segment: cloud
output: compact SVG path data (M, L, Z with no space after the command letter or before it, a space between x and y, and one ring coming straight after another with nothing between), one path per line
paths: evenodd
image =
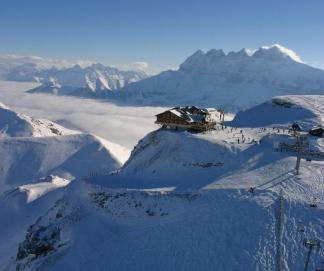
M315 60L316 61L310 61L305 64L307 64L320 69L324 70L324 64L320 62Z
M39 68L40 69L46 69L54 67L59 68L68 68L76 65L80 65L82 67L86 67L96 63L96 62L88 60L77 60L73 61L65 60L51 59L47 59L37 56L29 56L7 55L0 55L0 65L5 65L12 68L20 65L27 64L32 64Z
M111 103L88 99L84 99L72 97L41 94L29 94L24 91L34 87L38 84L32 83L21 83L0 81L0 102L19 112L24 113L39 118L43 118L58 122L68 128L78 129L87 132L93 133L112 142L117 143L131 150L137 142L149 132L158 128L154 123L155 119L154 115L165 109L160 107L140 107L118 106Z
M118 69L125 71L133 70L137 71L141 71L151 75L159 72L161 72L154 69L150 66L148 62L143 61L139 61L137 62L124 64L120 64L112 65L112 66L117 68Z
M136 62L127 64L120 64L115 66L122 70L136 70L145 71L149 69L149 65L148 63L143 61L138 61L140 62Z
M87 67L93 64L98 63L97 61L87 60L75 60L53 59L49 59L43 58L39 56L21 56L12 54L10 55L0 55L0 68L3 67L7 69L13 68L25 64L31 64L35 66L40 69L48 69L54 67L59 69L68 68L72 67L76 65L80 65L83 68ZM137 62L122 64L114 64L116 65L106 64L107 66L114 67L123 71L139 71L144 72L150 75L153 75L158 73L165 69L153 67L150 66L148 62L144 61L137 61Z

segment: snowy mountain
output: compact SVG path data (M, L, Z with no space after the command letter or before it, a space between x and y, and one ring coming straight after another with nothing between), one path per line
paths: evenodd
M130 83L135 82L142 79L146 77L145 73L137 71L119 71L118 69L105 66L101 64L97 63L87 67L83 68L81 66L77 65L70 68L57 70L56 68L51 69L42 71L37 74L33 74L34 77L46 87L46 84L50 84L55 82L63 87L73 87L74 89L81 88L87 88L91 91L102 90L110 91L121 88ZM33 92L42 92L36 90ZM61 94L67 94L66 92Z
M43 85L32 92L41 92L68 95L92 96L94 92L101 92L98 96L102 96L104 92L115 90L121 88L130 83L146 78L147 76L144 72L139 70L129 71L123 71L119 69L88 61L82 61L72 62L53 60L48 60L38 57L34 57L0 56L0 78L4 80L14 81L39 82ZM76 90L81 88L88 91L81 93ZM75 91L77 93L69 93Z
M250 107L278 95L305 94L324 94L324 71L309 66L303 63L296 53L291 50L279 45L261 47L253 52L246 49L236 52L230 52L226 54L221 50L213 49L207 52L199 50L184 61L176 71L167 71L124 87L117 95L119 99L127 103L158 105L166 105L193 104L203 106L221 107L231 111L236 111Z
M69 130L53 122L43 119L36 119L26 115L18 113L12 110L8 107L0 103L0 138L5 137L30 137L51 136L64 135L77 134L80 132Z
M323 119L323 103L316 104L315 100L324 98L319 96L283 96L253 108L249 112L258 112L251 120L251 126L247 124L250 114L238 116L223 129L218 126L216 130L198 134L160 129L149 134L135 147L129 159L119 171L108 175L88 177L86 181L75 181L67 187L63 197L29 227L20 242L6 251L6 270L102 270L108 268L115 270L275 270L281 265L284 270L298 270L306 264L308 249L303 242L324 243L323 234L324 189L323 185L324 167L324 139L310 136L301 162L300 175L295 175L296 154L293 147L297 140L288 132L292 119L287 120L283 114L274 113L272 121L261 125L265 116L283 109L288 114L310 126ZM309 271L320 267L324 252L322 248L312 250L309 259ZM280 151L276 148L278 141L292 147ZM278 129L278 124L285 124Z
M11 185L24 184L33 180L53 174L73 178L78 178L86 176L93 172L107 172L117 169L124 163L128 156L128 150L114 143L105 140L94 135L82 133L77 131L69 130L53 122L42 119L36 119L16 112L1 104L0 109L0 128L1 132L0 141L0 154L1 158L0 177L0 191L4 191L12 188Z
M129 155L128 150L116 144L93 135L67 129L53 122L43 119L36 119L16 112L0 103L0 155L1 159L0 166L0 240L2 240L0 247L0 269L3 270L11 250L16 249L27 228L42 214L64 195L64 189L72 182L86 177L92 174L106 174L121 167Z

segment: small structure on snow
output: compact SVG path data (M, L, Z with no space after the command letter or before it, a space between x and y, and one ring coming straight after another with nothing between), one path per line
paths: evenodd
M324 137L324 128L322 127L313 127L310 131L309 129L309 134L313 136L322 137Z
M299 124L295 123L293 125L292 123L291 129L296 132L299 132L303 130L301 126Z
M212 117L210 112L208 109L200 108L193 106L187 106L185 107L175 107L166 111L156 115L157 119L155 123L160 124L164 128L170 128L178 130L183 130L204 131L213 129L216 123Z

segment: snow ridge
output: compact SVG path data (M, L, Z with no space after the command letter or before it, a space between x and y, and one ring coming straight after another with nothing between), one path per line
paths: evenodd
M43 119L36 119L20 113L15 112L8 107L0 103L0 137L31 137L52 136L65 135L78 134L79 132L67 129L53 122Z

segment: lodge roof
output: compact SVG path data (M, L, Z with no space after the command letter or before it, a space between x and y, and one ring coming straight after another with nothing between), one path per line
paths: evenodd
M157 116L164 114L167 112L170 112L175 115L181 118L190 123L195 122L202 122L204 121L206 116L209 115L209 111L208 110L203 108L199 108L195 106L187 106L185 107L175 107L166 111L156 115Z

